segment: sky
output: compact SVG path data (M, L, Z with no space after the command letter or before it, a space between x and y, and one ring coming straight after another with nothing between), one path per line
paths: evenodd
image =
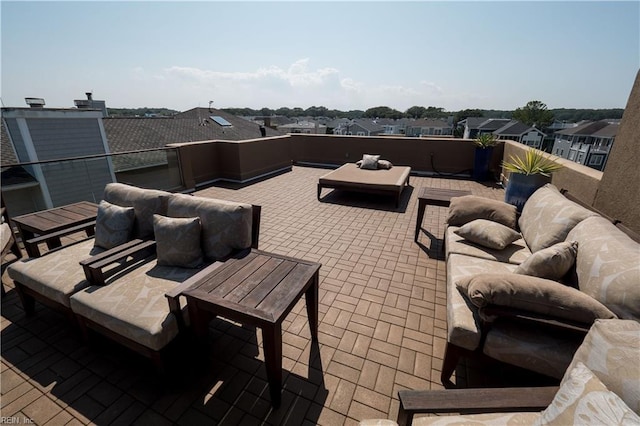
M85 91L114 108L164 107L182 111L197 107L229 108L234 107L267 108L323 106L344 111L384 106L404 111L412 106L435 106L451 112L469 108L513 110L537 99L551 108L624 108L640 65L640 2L477 1L343 2L339 1L237 2L206 1L190 2L147 1L135 2L113 1L31 2L0 1L1 29L0 93L3 107L25 107L24 97L44 97L47 107L73 107L73 99L85 99Z

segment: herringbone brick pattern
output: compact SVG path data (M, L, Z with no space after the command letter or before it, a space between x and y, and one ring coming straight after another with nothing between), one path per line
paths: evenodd
M26 318L9 279L3 276L9 294L2 301L2 329L1 416L30 420L43 425L72 424L292 424L355 424L365 418L395 418L398 410L397 390L440 388L439 377L446 339L446 318L445 263L438 257L447 209L428 205L419 244L413 241L419 188L426 186L470 190L476 195L502 199L502 189L470 181L441 178L413 177L400 207L396 209L391 198L324 190L322 203L316 199L316 180L328 170L295 166L292 171L247 186L219 185L198 191L196 195L262 205L260 249L320 262L320 306L319 345L311 345L304 300L299 302L283 323L283 400L280 410L271 410L259 331L218 318L211 323L208 346L191 343L172 349L172 370L167 377L159 377L145 359L96 335L87 346L68 320L39 304L34 318ZM458 382L469 385L483 384L500 376L500 370L475 369L469 362L457 369Z

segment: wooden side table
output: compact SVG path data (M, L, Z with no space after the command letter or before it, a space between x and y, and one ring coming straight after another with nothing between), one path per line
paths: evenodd
M217 315L245 324L254 325L262 330L265 360L272 404L275 408L279 407L281 400L282 372L282 322L304 293L312 340L317 341L318 319L318 289L320 264L265 252L253 249L249 252L228 260L221 266L215 264L209 267L209 273L199 274L199 280L181 293L186 297L191 323L197 336L202 337L207 335L209 321Z
M19 216L12 218L18 229L22 239L23 243L37 235L41 235L60 231L78 225L96 220L98 207L95 203L84 201L60 207ZM47 240L47 245L49 249L61 246L60 238L56 237ZM25 248L30 257L36 256L25 243ZM87 236L93 235L93 228L87 228Z
M428 205L447 207L450 205L451 198L460 196L471 195L470 191L463 190L443 189L424 187L421 190L418 196L418 212L415 231L414 241L417 243L426 207Z

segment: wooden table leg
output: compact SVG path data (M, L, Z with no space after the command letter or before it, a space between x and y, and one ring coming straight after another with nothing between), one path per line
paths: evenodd
M319 272L316 272L312 279L312 283L305 293L305 299L309 324L312 340L313 341L318 341L318 298L319 276Z
M262 327L263 343L267 376L273 408L279 408L281 401L282 373L282 341L281 324L278 323Z
M417 242L418 241L419 233L422 223L426 207L426 203L427 204L425 199L419 199L418 202L418 212L416 224L415 231L414 241Z
M196 337L199 338L203 338L207 336L208 332L208 320L209 316L208 312L203 311L197 307L197 302L194 300L188 300L191 298L187 298L187 304L191 326Z

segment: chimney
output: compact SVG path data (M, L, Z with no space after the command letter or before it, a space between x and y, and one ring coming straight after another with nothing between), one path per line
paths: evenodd
M266 137L266 128L262 125L260 125L260 132L262 137Z
M92 92L86 92L87 100L91 101L92 99Z
M44 99L42 98L35 98L27 97L29 98L25 98L25 102L32 108L40 108L44 107L45 103Z

